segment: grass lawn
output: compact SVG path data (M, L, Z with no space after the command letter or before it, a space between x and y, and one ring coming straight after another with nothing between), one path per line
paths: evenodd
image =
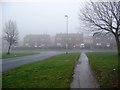
M10 58L17 57L30 55L39 54L38 52L18 52L16 53L12 53L8 55L9 54L4 53L3 52L2 57L0 57L1 58L4 58L2 59L6 58Z
M0 90L2 86L2 73L0 71Z
M95 74L98 81L98 84L99 82L101 88L107 88L114 87L118 88L118 78L119 80L118 75L118 70L120 70L120 68L118 68L118 58L117 53L105 52L90 52L92 53L87 53L88 59L89 57L91 67Z
M0 52L0 60L2 58L2 54Z
M24 65L20 67L9 71L4 73L3 74L2 79L3 77L3 83L2 81L3 88L68 88L70 87L70 83L72 78L73 71L75 63L78 59L79 57L79 53L70 53L68 54L63 54L52 57L46 60L36 62L29 64Z

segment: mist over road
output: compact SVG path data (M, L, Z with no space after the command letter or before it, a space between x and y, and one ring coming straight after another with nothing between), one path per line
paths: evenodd
M43 51L45 52L40 52L40 54L35 55L25 56L13 58L3 59L2 62L2 72L15 68L25 64L37 61L42 60L44 60L53 56L64 53L65 52L59 51L46 51L48 52Z
M2 72L15 68L25 64L31 63L37 61L44 60L53 56L67 52L65 51L67 50L51 50L47 51L40 51L39 50L40 54L32 55L19 57L13 58L2 59L4 60L0 59L2 64L1 63L2 67L0 67L0 72ZM94 50L81 50L77 49L79 50L68 50L68 52L72 53L73 52L98 52L98 51ZM100 52L104 52L102 51L109 52L115 52L112 50L102 50L100 51L99 49L99 53ZM31 50L29 52L35 51L37 50ZM20 51L16 51L14 52L18 52ZM22 52L24 51L23 49ZM27 52L29 51L25 51Z

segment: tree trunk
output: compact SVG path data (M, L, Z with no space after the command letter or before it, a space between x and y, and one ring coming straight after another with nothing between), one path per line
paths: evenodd
M116 42L117 46L118 56L120 56L120 41L118 36L116 36Z
M9 44L9 46L7 54L10 54L11 44Z

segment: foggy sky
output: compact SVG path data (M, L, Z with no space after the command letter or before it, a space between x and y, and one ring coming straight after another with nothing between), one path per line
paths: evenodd
M29 2L29 0L26 1L28 2L10 2L11 0L4 0L5 2L2 3L2 23L4 28L4 23L10 20L16 21L18 28L20 38L22 38L27 34L42 34L46 33L48 34L55 35L57 33L66 33L66 18L63 16L68 15L68 32L70 33L75 32L75 33L79 31L77 28L81 27L80 26L79 16L78 16L80 12L79 9L80 8L83 6L83 2L80 2L80 0L62 0L60 3L59 1L57 2L54 0L50 1L52 2L45 0L40 0L44 2ZM81 0L83 1L85 0Z

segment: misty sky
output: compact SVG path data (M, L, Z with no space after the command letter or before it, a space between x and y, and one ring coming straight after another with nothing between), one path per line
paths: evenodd
M25 36L27 34L43 34L45 33L55 35L57 33L61 33L61 32L65 33L66 31L66 18L64 17L67 13L69 22L68 32L77 32L80 30L76 29L80 27L80 25L79 16L78 16L80 12L79 9L80 8L83 6L83 2L82 2L79 0L63 0L59 1L51 0L51 2L46 0L41 0L41 2L36 2L27 0L27 2L23 1L25 2L10 2L11 0L4 0L5 2L2 3L2 17L3 15L2 21L3 27L4 25L4 23L11 19L11 20L16 21L18 27L19 33L21 38ZM81 0L83 1L85 0Z

